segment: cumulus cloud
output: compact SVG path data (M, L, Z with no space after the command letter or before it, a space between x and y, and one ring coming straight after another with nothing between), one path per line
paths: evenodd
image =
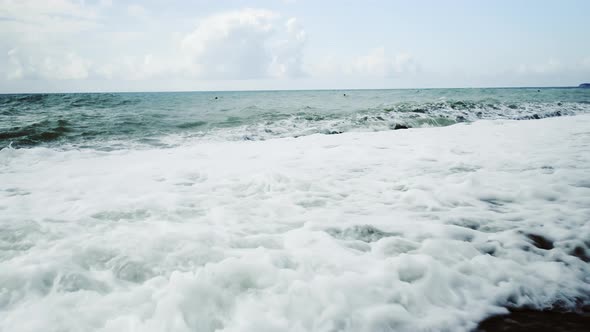
M96 1L89 4L71 0L50 0L46 2L27 0L20 2L1 0L6 5L0 11L0 15L11 17L27 28L12 26L13 30L24 31L15 39L16 33L7 34L3 41L5 48L11 50L7 55L8 62L5 77L11 79L43 79L52 80L99 78L117 80L142 80L166 78L232 80L276 78L294 78L307 76L324 77L364 77L389 78L419 71L420 67L413 57L406 53L390 53L383 47L378 47L359 55L346 58L341 56L332 57L323 62L305 63L304 52L307 42L307 34L300 21L294 17L283 17L279 12L263 9L245 9L223 12L200 18L192 31L175 33L163 31L159 36L157 45L148 44L143 33L128 31L111 32L111 37L104 35L103 40L112 42L104 48L102 56L88 51L93 47L81 48L84 43L77 43L69 36L75 32L81 38L86 30L98 27L105 12L117 4L107 0ZM148 19L157 23L145 8L136 3L123 5L128 15L136 19ZM116 44L123 36L130 36L128 42ZM141 47L132 47L134 40L140 40Z
M283 19L279 13L263 9L245 9L219 13L201 18L193 31L186 32L158 31L158 44L150 44L145 37L148 32L110 31L102 26L105 12L117 5L108 0L90 2L69 0L49 0L45 1L27 0L18 1L0 0L0 25L0 51L5 52L5 62L0 64L0 69L8 79L72 79L97 78L135 80L165 77L177 77L202 80L211 79L223 79L232 80L303 76L303 49L306 39L305 31L295 18ZM159 24L143 6L133 2L122 7L130 17L139 20L150 20L150 27ZM106 43L99 53L94 53L96 42ZM130 36L130 41L120 44L121 36ZM91 34L98 30L103 30L102 34ZM135 41L138 47L131 46ZM95 38L94 42L87 38Z
M187 67L190 73L196 77L208 79L250 79L274 76L299 76L302 72L302 50L305 38L305 33L301 27L296 25L293 19L287 20L282 27L280 15L272 11L260 9L246 9L213 15L202 20L196 29L185 37L182 42L182 49L188 60Z
M273 76L284 77L298 77L307 76L303 69L303 52L306 41L306 35L305 31L299 23L296 18L290 18L285 22L285 26L287 34L286 38L279 40L274 47L274 55L271 67L271 72Z
M7 0L0 0L0 32L0 49L5 56L0 68L5 79L50 79L59 80L84 79L89 77L92 62L85 58L72 44L76 37L98 26L100 4L86 5L83 1L51 0L44 1L26 0L13 1Z

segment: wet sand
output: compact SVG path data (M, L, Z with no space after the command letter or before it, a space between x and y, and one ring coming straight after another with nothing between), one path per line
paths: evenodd
M493 332L497 331L508 332L518 332L533 331L540 332L544 331L559 332L585 332L590 331L590 306L588 306L580 312L575 313L571 312L545 311L523 310L516 310L507 315L495 316L482 321L475 332Z

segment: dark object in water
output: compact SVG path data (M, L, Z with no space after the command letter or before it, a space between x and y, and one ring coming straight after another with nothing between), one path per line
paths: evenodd
M584 310L580 313L552 311L538 311L525 309L523 310L512 310L509 314L490 317L481 322L474 332L494 332L498 331L509 332L523 332L534 331L541 332L545 331L560 332L576 332L589 331L590 323L590 311Z
M578 86L580 88L590 88L590 83L583 83Z
M538 119L542 118L537 114L532 114L534 115L525 116L520 118L520 119L525 120Z
M538 114L528 115L517 118L517 120L528 120L545 118L550 117L557 117L562 116L565 114L561 112L563 111L554 111L556 112L544 113L542 117Z
M407 129L411 128L411 127L404 125L400 124L396 124L393 129L396 130L403 129Z
M590 256L585 248L581 246L576 246L573 251L569 254L576 257L580 259L585 262L590 262Z
M357 225L342 229L335 228L331 228L324 230L329 234L334 237L341 240L357 240L362 241L368 243L377 241L382 238L396 235L396 234L383 231L373 226L369 225Z
M540 249L546 250L550 250L554 248L553 242L549 239L543 236L535 234L527 234L527 237L531 240L532 240L534 246Z

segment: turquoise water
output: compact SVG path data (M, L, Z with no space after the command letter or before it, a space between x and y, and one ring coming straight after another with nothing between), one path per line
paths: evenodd
M584 113L590 111L590 90L575 88L490 88L482 89L362 90L223 92L38 94L0 95L0 149L10 145L15 148L38 146L110 149L157 146L161 147L177 145L188 139L239 140L263 140L281 137L298 137L317 133L332 134L353 131L379 131L407 127L442 126L485 119L531 119Z

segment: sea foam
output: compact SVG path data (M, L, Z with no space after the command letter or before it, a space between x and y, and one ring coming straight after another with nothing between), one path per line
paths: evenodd
M102 152L90 149L62 151L42 148L0 150L0 330L17 331L470 331L485 317L506 312L508 307L574 309L590 300L590 222L590 115L527 121L482 121L439 128L333 135L320 135L249 142L195 142L172 148Z

